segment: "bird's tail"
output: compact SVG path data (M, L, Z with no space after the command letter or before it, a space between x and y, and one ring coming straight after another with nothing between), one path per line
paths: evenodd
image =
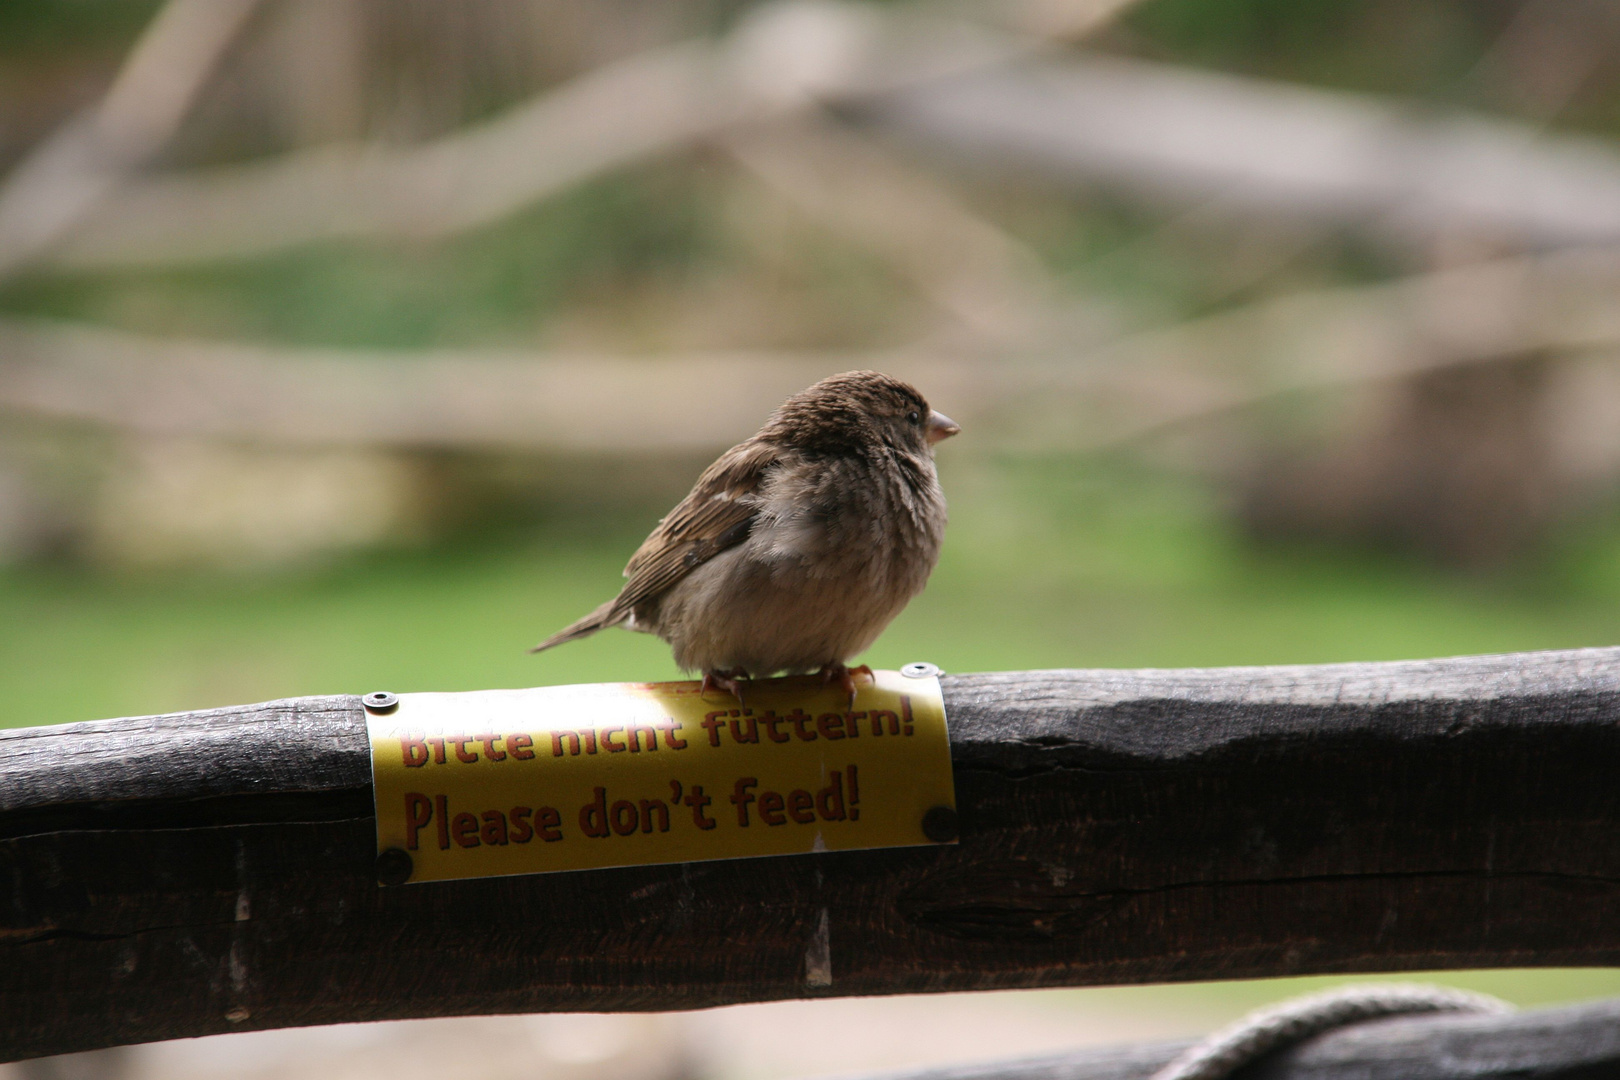
M530 653L537 653L567 642L586 637L602 629L624 622L631 613L616 608L617 599L608 601L592 612L549 637L531 649Z

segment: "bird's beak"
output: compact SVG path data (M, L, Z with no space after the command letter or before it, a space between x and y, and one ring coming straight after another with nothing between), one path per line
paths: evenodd
M935 410L931 410L926 435L928 443L932 445L957 434L961 431L960 426L945 415Z

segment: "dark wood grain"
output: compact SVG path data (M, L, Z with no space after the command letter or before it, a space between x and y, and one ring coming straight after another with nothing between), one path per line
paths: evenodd
M0 732L0 1058L215 1032L385 1018L568 1009L667 1009L776 998L1453 967L1617 964L1620 949L1620 648L1394 664L1188 671L1067 671L948 676L944 682L963 831L960 847L851 852L378 888L364 718L355 696ZM833 984L809 986L804 958L826 910L830 925Z
M1620 1075L1620 1001L1609 1001L1501 1016L1426 1016L1365 1022L1329 1032L1272 1055L1235 1074L1242 1080L1593 1080ZM1019 1060L876 1074L853 1080L1148 1080L1190 1044L1178 1042L1090 1050Z

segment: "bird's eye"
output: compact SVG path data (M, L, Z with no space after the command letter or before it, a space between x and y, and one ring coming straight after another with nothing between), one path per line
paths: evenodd
M913 410L907 414L907 419L914 424L919 424L921 421L921 417L919 411Z

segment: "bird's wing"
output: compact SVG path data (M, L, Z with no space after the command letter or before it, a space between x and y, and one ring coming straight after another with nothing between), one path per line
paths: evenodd
M702 474L690 494L657 526L629 561L624 574L629 579L619 595L534 647L531 652L543 651L561 643L586 637L606 627L623 624L638 604L658 596L707 560L746 539L759 511L759 493L770 470L778 461L776 448L752 440L728 450Z
M630 559L624 573L628 580L614 606L626 613L640 603L661 594L709 559L746 539L760 509L759 494L771 469L778 463L778 448L752 439L727 451L703 473L688 496L664 518Z

